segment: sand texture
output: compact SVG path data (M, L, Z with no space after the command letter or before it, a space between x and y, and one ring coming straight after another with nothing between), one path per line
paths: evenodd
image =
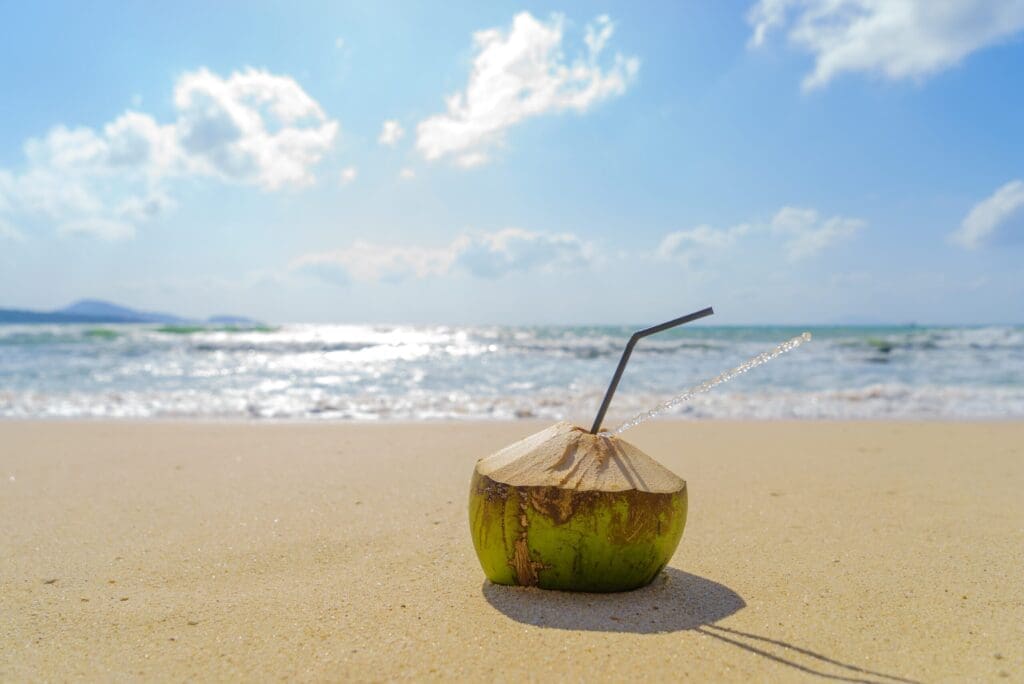
M690 498L688 526L670 568L651 587L623 595L580 595L494 586L485 582L470 541L466 508L474 461L544 426L537 424L324 425L0 422L0 681L125 680L461 680L930 681L1024 681L1024 423L657 423L632 430L626 438L687 480Z

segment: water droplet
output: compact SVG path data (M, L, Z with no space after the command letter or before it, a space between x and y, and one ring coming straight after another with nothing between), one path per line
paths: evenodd
M789 340L766 352L761 353L738 366L698 385L691 388L648 411L638 414L611 431L603 431L599 434L605 436L616 436L689 400L695 396L706 392L756 367L764 364L798 347L805 342L810 341L812 336L809 332L805 332L800 335Z

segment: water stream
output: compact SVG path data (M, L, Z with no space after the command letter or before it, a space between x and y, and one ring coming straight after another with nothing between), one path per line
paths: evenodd
M605 436L617 436L629 429L637 426L689 400L695 396L709 391L715 387L728 381L756 367L764 364L798 347L804 343L811 340L810 332L805 332L770 350L751 358L742 364L715 377L689 389L650 410L638 414L620 425L612 431L603 431L598 434Z

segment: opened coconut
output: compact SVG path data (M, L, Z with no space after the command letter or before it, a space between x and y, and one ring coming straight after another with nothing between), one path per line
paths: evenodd
M686 520L687 498L685 482L632 444L609 435L593 434L563 421L478 461L473 474L470 497L470 525L475 548L486 576L494 583L576 591L607 592L633 589L649 584L668 563L680 542Z
M634 333L628 341L590 431L562 421L478 461L472 477L469 512L473 543L486 576L494 583L576 591L608 592L630 590L649 584L669 562L681 539L687 514L686 482L617 435L691 398L800 346L812 337L806 332L781 344L630 419L609 433L599 429L635 344L644 337L714 314L707 308Z

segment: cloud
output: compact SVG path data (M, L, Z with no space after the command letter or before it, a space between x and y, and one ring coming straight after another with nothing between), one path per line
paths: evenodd
M397 120L385 120L382 125L381 133L378 138L378 142L382 145L394 147L403 136L405 131Z
M451 247L439 248L425 248L379 245L357 240L350 248L329 252L303 255L291 263L292 269L307 271L338 282L359 281L376 281L395 282L411 278L423 278L448 273L455 256Z
M350 184L352 182L357 178L358 172L357 168L352 165L341 170L339 177L339 184L343 186Z
M119 203L114 209L114 215L123 220L136 224L150 220L173 209L176 205L175 201L158 189L145 195L128 197Z
M704 258L708 253L730 247L741 237L750 231L750 226L746 224L741 224L724 230L717 230L707 225L701 225L689 230L681 230L670 233L664 237L656 250L656 256L661 259L677 261L691 266L696 260Z
M174 172L182 155L178 142L178 132L174 125L161 125L148 115L133 111L128 111L104 127L103 136L94 142L97 154L108 169L114 171L137 171L143 174L157 177ZM91 137L90 129L78 129L84 142ZM48 142L51 146L55 143L52 130ZM102 150L105 142L106 150Z
M551 234L532 232L515 228L509 228L495 233L463 238L455 243L456 253L455 264L480 277L495 278L511 272L541 270L551 270L562 267L571 268L587 264L594 260L595 250L591 244L572 234Z
M844 72L862 72L880 75L891 80L922 78L955 66L974 51L1004 41L1024 28L1024 0L827 0L759 0L748 12L747 19L754 29L749 43L754 48L763 45L773 30L785 31L789 43L815 57L815 67L802 82L805 91L822 87Z
M400 170L398 175L399 179L406 180L411 180L415 178L416 174L415 170L409 167L405 167Z
M0 214L29 222L48 222L64 234L88 234L107 239L131 237L138 226L175 207L169 188L173 181L188 178L207 178L274 191L287 187L301 187L314 182L313 168L332 147L339 125L328 119L318 104L292 78L250 68L223 78L205 69L183 74L174 86L175 121L161 124L148 114L130 109L99 129L56 125L44 137L28 139L24 144L25 168L18 173L0 169Z
M225 179L275 190L288 185L299 186L311 184L314 179L311 169L332 146L338 130L337 122L328 120L320 106L291 78L253 69L235 73L225 80L205 69L182 75L175 88L174 102L178 111L177 136L185 157L184 162L195 170L219 175Z
M953 242L968 249L975 249L990 241L1003 228L1015 220L1020 220L1024 226L1024 180L1012 180L999 188L991 195L974 206L963 220L959 229L949 236Z
M717 253L724 253L748 236L769 235L780 239L789 261L798 261L812 256L839 241L852 237L866 225L863 220L839 216L822 219L816 210L807 208L783 207L768 222L739 224L725 229L716 229L705 224L692 229L677 231L667 234L655 250L655 257L662 260L676 261L687 266L696 265L712 257Z
M16 242L21 242L25 239L23 234L12 225L0 219L0 240L6 240Z
M462 271L481 278L497 278L512 272L549 271L558 268L574 268L593 263L596 253L592 245L571 234L551 234L509 228L488 234L462 235L443 247L414 247L376 244L360 241L345 249L304 255L292 261L290 269L308 272L334 282L367 281L395 282L413 278L439 277Z
M564 56L563 34L564 18L555 14L548 23L540 21L526 11L514 16L511 28L507 32L496 28L476 32L473 37L474 54L471 72L465 90L446 97L446 111L428 118L417 125L417 149L428 161L449 157L462 167L478 166L488 161L493 148L503 145L506 130L530 117L566 111L584 112L605 99L623 94L634 79L639 67L639 59L617 53L607 66L600 65L600 58L613 34L614 23L604 14L586 27L584 38L586 50L569 63Z
M122 221L98 217L91 217L65 222L59 226L59 232L64 235L84 235L112 241L132 237L136 231L133 225Z
M783 206L772 219L771 228L774 234L784 236L787 254L791 261L800 260L814 255L836 242L852 237L866 225L864 221L860 219L837 216L822 220L816 210Z
M12 174L0 168L0 213L10 210L12 201L10 196L13 191L15 180Z

